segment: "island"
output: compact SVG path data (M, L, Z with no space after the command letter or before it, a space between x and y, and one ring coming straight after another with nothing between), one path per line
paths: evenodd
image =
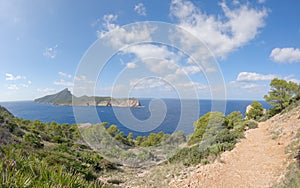
M49 95L39 98L35 99L34 102L40 103L51 104L61 106L105 106L126 107L138 107L140 106L140 102L138 99L134 98L114 98L110 97L90 96L86 96L86 95L79 97L74 96L67 88L55 94Z

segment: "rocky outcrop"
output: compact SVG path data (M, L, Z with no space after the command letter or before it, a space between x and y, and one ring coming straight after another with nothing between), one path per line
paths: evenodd
M105 106L126 107L136 107L140 106L140 102L139 100L135 98L131 98L127 99L128 98L122 98L118 99L110 97L89 96L84 95L86 96L77 97L73 95L72 94L68 89L65 89L55 94L45 96L34 100L35 102L40 103L44 103L62 106Z
M73 101L72 105L75 106L105 106L124 107L138 107L140 106L140 102L139 100L135 98L133 98L125 99L127 98L117 99L109 97L90 97L84 98L80 97L82 98L74 98Z

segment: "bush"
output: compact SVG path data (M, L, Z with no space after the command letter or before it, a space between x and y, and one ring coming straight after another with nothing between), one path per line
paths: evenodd
M253 101L251 105L252 108L248 111L246 115L247 117L247 119L253 119L257 120L261 117L263 116L263 111L262 104L256 101Z
M242 122L244 118L243 114L239 111L233 111L235 112L231 112L226 118L227 122L227 127L230 129L234 128L237 125Z
M197 120L194 124L195 129L188 143L190 145L194 144L201 141L204 137L209 137L214 135L220 129L225 126L226 122L225 119L225 115L220 112L209 112Z
M249 129L254 129L258 127L258 123L254 121L247 121L246 124L247 127L248 125Z

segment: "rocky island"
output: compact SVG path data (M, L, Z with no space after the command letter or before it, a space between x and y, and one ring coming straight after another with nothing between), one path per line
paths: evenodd
M86 95L79 97L74 96L67 88L55 94L45 96L34 100L35 101L33 102L50 104L62 106L105 106L126 107L136 107L140 106L140 102L138 99L134 98L114 98L110 97L90 96L86 96Z

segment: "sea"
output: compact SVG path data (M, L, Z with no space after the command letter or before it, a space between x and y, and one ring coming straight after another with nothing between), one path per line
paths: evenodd
M181 130L187 135L192 133L195 130L193 125L196 120L203 115L211 111L220 111L227 115L234 111L239 111L245 115L246 107L253 102L249 100L228 100L224 101L212 100L191 100L169 99L140 99L141 107L132 108L116 107L99 107L87 106L83 107L61 106L57 106L49 104L42 104L31 101L5 102L0 102L0 105L6 108L17 117L24 119L35 120L39 120L43 122L50 122L54 121L61 124L92 123L106 122L117 125L120 131L122 131L126 135L130 132L132 132L134 136L147 136L152 132L156 133L161 131L168 134ZM265 101L258 101L267 109L270 107Z

